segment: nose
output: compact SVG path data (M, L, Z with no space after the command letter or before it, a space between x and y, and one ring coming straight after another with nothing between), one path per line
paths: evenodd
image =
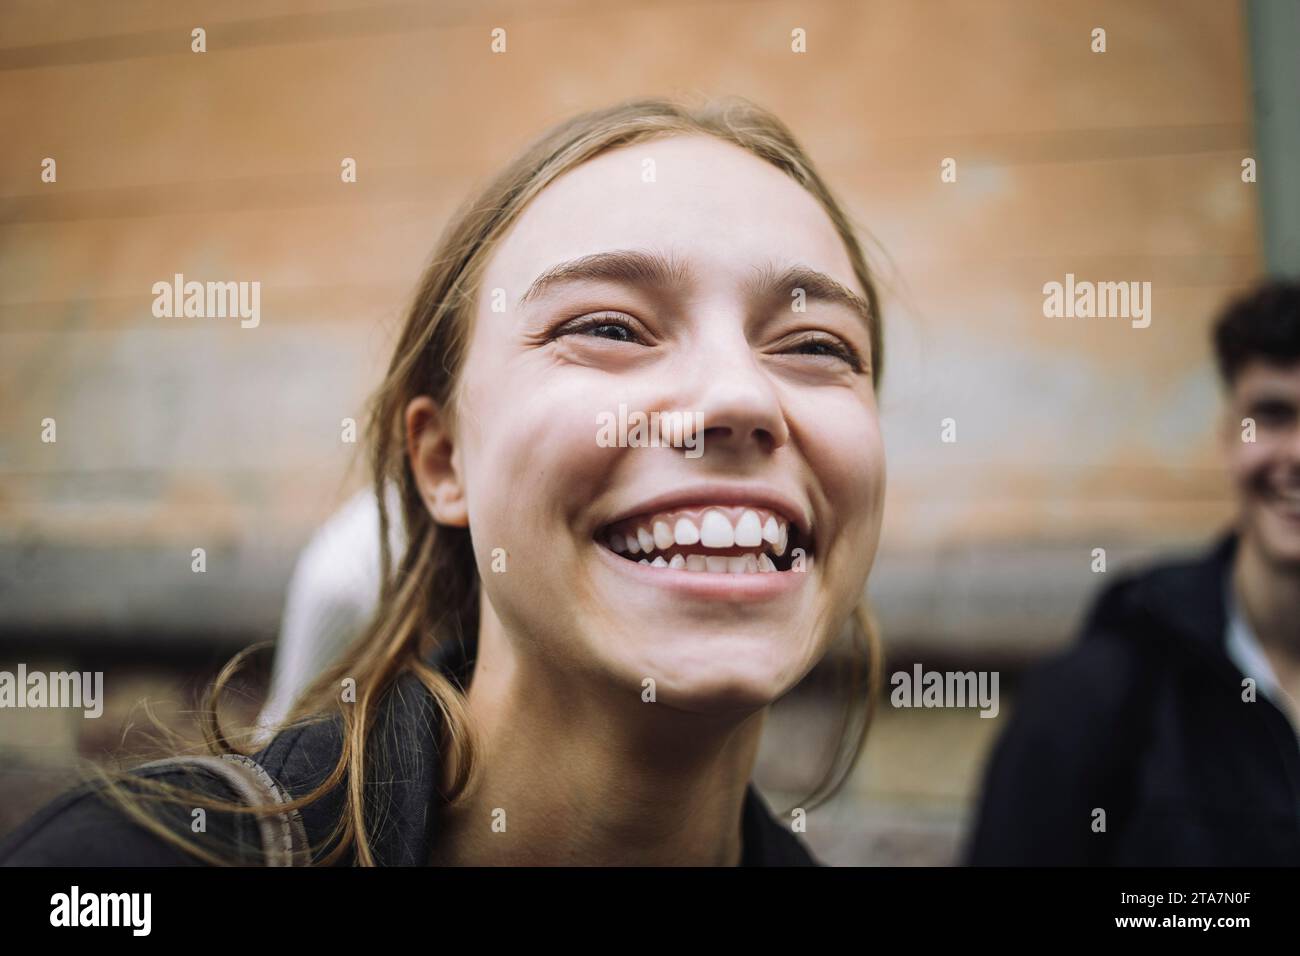
M689 407L703 415L705 455L725 450L734 453L755 450L768 454L788 442L789 432L779 395L769 373L764 369L743 332L737 330L724 338L715 337L709 342L698 342L692 354L691 368L683 371L683 384L689 384L684 397Z

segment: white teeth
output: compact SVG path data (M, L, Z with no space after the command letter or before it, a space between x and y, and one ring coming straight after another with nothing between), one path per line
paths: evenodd
M736 546L753 547L761 545L762 541L762 529L759 517L756 512L746 509L735 527L734 537Z
M683 517L677 520L674 530L674 537L677 545L692 545L698 543L700 539L700 531L690 519Z
M789 548L790 527L787 521L775 515L765 515L753 508L744 508L733 526L727 512L718 507L704 509L699 521L684 515L674 519L666 514L649 518L646 525L608 534L607 543L611 550L635 560L635 555L645 555L639 563L657 567L721 573L770 573L779 571L771 556L783 556ZM668 557L673 548L687 548L697 544L710 549L737 548L754 549L741 555L691 554L680 552ZM1277 491L1277 497L1282 502L1294 501L1297 491L1288 488Z
M758 572L758 562L754 554L750 553L744 555L727 557L727 572L733 574L745 573L750 574Z
M737 574L770 573L777 569L767 554L750 552L742 555L728 555L674 554L670 560L659 554L652 560L642 558L636 563L656 568L684 569L699 572Z
M706 547L715 548L732 547L735 543L734 531L730 522L720 511L714 510L705 511L700 530L700 541Z

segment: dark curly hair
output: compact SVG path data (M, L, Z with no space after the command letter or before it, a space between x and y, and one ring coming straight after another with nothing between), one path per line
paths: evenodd
M1230 388L1245 365L1255 359L1279 366L1300 362L1300 279L1276 279L1265 282L1229 302L1214 325L1213 340L1219 372L1224 384Z

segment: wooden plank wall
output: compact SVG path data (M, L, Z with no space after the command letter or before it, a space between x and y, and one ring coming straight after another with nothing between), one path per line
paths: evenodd
M1261 271L1254 187L1241 183L1240 164L1253 146L1242 6L1227 0L870 0L609 3L593 0L400 4L351 0L230 3L23 0L0 7L0 580L0 632L223 637L234 643L272 634L294 550L360 479L357 448L339 442L339 419L360 416L418 272L453 204L544 125L582 109L642 93L742 93L789 121L870 236L887 297L888 367L883 409L891 475L886 530L872 592L896 638L964 646L1037 646L1062 639L1096 580L1086 562L1092 546L1135 557L1210 533L1230 512L1213 447L1218 398L1207 353L1207 325L1222 300ZM153 318L151 285L174 274L262 282L262 325ZM1042 286L1069 273L1081 279L1151 281L1153 322L1044 319ZM209 573L190 573L190 550L208 548ZM340 183L341 158L357 158L359 182ZM940 443L940 421L958 419L958 443ZM958 159L958 182L940 183L942 158ZM507 53L490 53L491 28L507 29ZM193 27L206 28L208 53L190 52ZM792 28L807 30L807 54L790 52ZM40 442L43 418L57 419L58 443ZM1090 51L1090 30L1107 29L1107 52ZM57 183L40 181L43 158L57 159Z

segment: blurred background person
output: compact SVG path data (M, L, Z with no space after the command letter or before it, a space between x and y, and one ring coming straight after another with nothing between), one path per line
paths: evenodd
M1125 576L1106 590L1089 615L1078 644L1034 673L991 760L970 852L971 863L1002 865L1300 865L1300 513L1300 282L1273 282L1232 303L1214 329L1214 348L1227 399L1222 425L1224 462L1236 492L1238 509L1234 527L1201 556Z

